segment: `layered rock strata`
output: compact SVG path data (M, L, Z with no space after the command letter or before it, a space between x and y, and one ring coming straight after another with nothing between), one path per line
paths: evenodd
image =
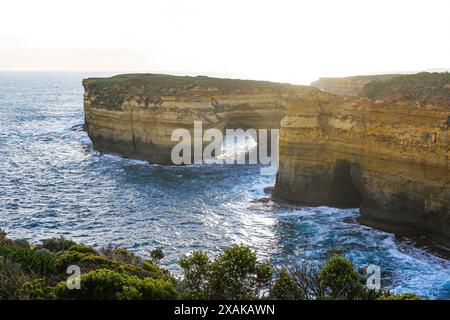
M382 229L415 235L427 234L440 243L450 246L450 176L449 167L450 75L423 75L397 77L387 82L373 84L361 91L375 98L340 96L316 90L305 91L286 98L287 115L281 122L280 145L280 163L274 195L282 198L301 202L311 205L326 205L340 207L360 207L362 222Z
M202 121L203 129L216 128L222 130L229 128L241 128L270 129L279 127L284 111L282 96L299 90L303 87L294 85L256 81L221 79L205 77L181 77L152 74L137 74L135 75L123 75L110 78L87 79L83 81L85 92L84 97L85 123L89 136L98 150L117 153L161 164L171 164L171 151L176 142L171 141L172 132L179 128L188 129L194 137L194 121Z

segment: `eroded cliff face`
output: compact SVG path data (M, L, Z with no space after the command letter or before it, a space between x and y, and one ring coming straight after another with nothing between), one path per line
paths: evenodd
M275 197L313 205L360 208L362 222L382 229L414 235L426 234L440 243L450 247L450 186L448 129L450 125L450 74L422 74L378 80L358 87L359 97L335 95L316 88L264 82L194 77L179 77L160 75L125 75L102 79L88 79L83 82L85 90L84 102L87 131L97 149L163 164L171 164L171 151L176 142L171 142L171 133L178 128L189 129L193 135L193 121L202 120L204 130L211 128L279 128L281 120L279 167L274 193Z
M416 81L418 76L406 76L391 82L383 82L365 90L368 95L375 95L376 99L361 97L338 96L317 90L304 91L286 98L287 115L281 122L280 143L280 165L275 188L275 196L314 205L327 205L341 207L360 207L362 222L386 230L414 235L427 234L440 243L450 246L450 187L448 130L450 123L450 76L431 77L433 81Z
M281 119L284 115L284 110L282 96L300 90L302 86L257 81L235 80L200 77L183 77L149 74L140 74L136 75L125 75L109 78L83 80L85 91L84 97L85 121L88 133L96 148L103 151L113 152L162 164L171 164L171 151L176 142L171 141L172 132L179 128L189 129L193 137L194 121L202 121L203 129L216 128L222 130L226 128L256 128L279 128Z

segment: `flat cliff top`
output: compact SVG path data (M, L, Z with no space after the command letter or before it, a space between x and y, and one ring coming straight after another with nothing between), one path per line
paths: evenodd
M225 94L236 93L242 93L289 92L304 86L264 81L218 78L203 76L178 76L162 74L124 74L106 78L90 78L83 80L83 86L87 89L102 89L106 88L113 89L118 89L122 88L126 89L139 87L158 92L162 95L186 92L192 93L193 91L204 92L212 92Z
M360 95L372 99L381 99L389 101L398 100L412 100L416 101L422 106L432 104L446 107L450 107L450 73L431 73L423 72L418 74L408 75L399 75L387 80L378 80L370 82L363 87Z
M123 102L131 97L138 97L142 100L146 107L156 104L160 101L161 97L168 96L179 98L195 99L196 97L205 96L220 95L261 94L266 93L271 94L292 93L308 87L283 83L279 83L263 81L217 78L202 76L190 77L192 76L179 76L160 74L124 74L106 78L90 78L83 80L83 85L85 89L85 96L89 96L94 100L95 104L107 109L119 109Z
M319 88L324 91L339 95L343 95L358 96L361 92L362 88L367 84L373 81L380 80L387 80L392 78L396 76L396 74L383 74L379 75L365 75L345 77L323 77L311 83L311 86Z

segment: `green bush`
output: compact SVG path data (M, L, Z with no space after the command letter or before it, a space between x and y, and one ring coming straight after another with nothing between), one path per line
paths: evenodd
M78 244L71 246L68 250L68 251L72 251L81 253L92 254L97 255L98 254L96 250L91 247L85 245L79 244Z
M258 262L257 260L256 253L246 246L242 245L236 245L228 248L213 261L211 262L205 253L199 252L194 252L190 257L180 260L180 265L185 273L185 277L182 283L182 287L186 292L187 298L200 299L255 299L259 297L262 290L268 289L273 273L273 267L267 264Z
M30 273L35 273L41 275L47 275L55 273L55 263L56 259L53 254L36 252L29 248L25 248L16 246L2 246L0 249L0 255L12 261L21 265L24 270Z
M182 285L184 297L188 299L205 299L209 298L210 294L209 280L211 269L211 262L209 258L205 252L195 251L189 257L180 259L179 264L184 272L184 278L182 281Z
M409 293L405 293L403 294L395 294L389 295L389 294L378 297L377 300L422 300L422 298L421 297L414 294Z
M210 282L211 290L215 299L254 299L258 297L262 289L267 289L273 274L273 268L267 264L257 262L256 253L246 246L242 245L235 245L228 248L211 263L211 271Z
M67 239L63 236L59 236L61 237L46 239L42 240L42 247L51 251L52 252L56 253L62 251L68 250L68 249L73 246L77 244L76 243L72 241Z
M37 278L30 281L25 282L25 283L20 290L20 295L21 299L30 300L50 300L55 298L55 293L53 287L48 285L45 278Z
M141 279L138 277L105 269L99 269L81 276L80 283L81 288L72 290L68 289L65 282L58 284L55 291L57 299L75 299L98 300L107 300L118 299L122 300L133 299L147 299L151 300L162 299L177 299L177 292L172 282L166 279L153 279L149 278Z
M65 272L70 265L76 265L80 267L84 271L88 271L96 269L100 269L104 268L113 269L117 268L119 265L116 261L110 260L105 257L97 255L98 254L83 253L75 251L66 251L58 256L56 259L56 270L60 272Z
M21 265L10 260L0 256L0 300L13 300L20 299L19 291L25 282L29 280L29 275L22 269Z
M346 259L338 255L334 255L325 263L321 270L319 275L320 279L320 286L324 295L326 295L321 298L343 299L355 299L362 298L366 293L367 289L365 285L365 278L355 271L352 263Z
M10 239L5 235L7 235L5 231L1 229L0 230L0 246L9 246L14 245L14 241Z
M300 288L295 282L292 276L285 267L282 267L278 276L270 291L270 298L280 300L301 300L305 299L305 295Z
M29 242L25 239L18 239L14 241L14 244L17 246L25 248L29 248L30 246Z
M107 258L123 264L133 264L135 265L142 264L142 259L138 257L133 253L124 248L114 248L110 245L105 248L101 249L101 254Z
M150 256L153 262L153 263L157 264L164 258L164 254L162 250L160 249L155 249L150 251Z

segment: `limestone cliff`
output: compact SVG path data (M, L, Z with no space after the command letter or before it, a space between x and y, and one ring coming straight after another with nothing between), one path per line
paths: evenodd
M380 228L414 235L427 234L440 243L450 246L450 175L449 168L450 74L442 74L423 74L402 76L372 84L362 90L363 94L374 98L341 96L312 89L289 96L286 100L287 115L281 122L280 143L280 165L275 190L275 196L314 205L326 205L342 207L360 207L361 221Z
M182 77L153 74L132 74L107 78L87 79L83 81L84 91L85 122L88 133L95 146L99 150L118 153L162 164L171 164L170 156L172 148L177 142L171 142L171 133L178 128L184 128L193 131L194 120L202 120L204 130L212 127L220 129L231 128L279 128L280 121L284 114L282 103L282 95L294 92L303 87L294 85L256 81L222 79L206 77Z
M369 83L373 81L380 80L388 80L395 76L394 74L385 74L383 75L376 75L354 76L338 78L332 77L325 77L321 78L316 81L312 82L311 85L320 89L327 92L333 93L337 95L359 96L364 86Z
M362 222L384 229L417 235L425 234L450 247L450 186L448 129L450 125L450 75L446 73L422 74L364 80L364 85L358 82L358 97L335 95L316 88L258 81L219 79L204 77L181 77L148 74L119 76L101 79L83 80L86 129L96 148L108 152L113 152L162 164L171 164L170 154L174 143L170 140L173 129L184 128L192 131L194 120L203 120L203 128L279 128L281 120L280 153L280 164L274 191L274 197L310 204L360 208Z

